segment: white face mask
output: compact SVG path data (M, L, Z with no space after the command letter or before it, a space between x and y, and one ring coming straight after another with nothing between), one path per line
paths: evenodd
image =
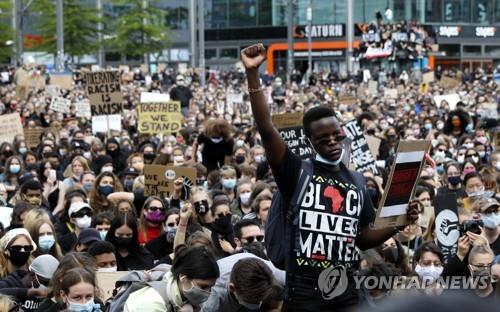
M106 273L110 273L117 272L117 266L112 266L114 267L99 268L98 267L97 272Z
M68 300L67 305L68 311L73 312L80 312L85 311L89 312L93 311L95 303L94 302L94 297L87 302L83 304L79 303L72 302Z
M84 152L83 155L84 158L89 159L91 158L91 152L87 151L89 152Z
M320 155L314 148L310 140L308 138L309 143L311 147L315 153L315 160L329 165L338 166L342 160L342 159L344 155L344 150L343 147L341 153L340 158L335 161L332 161L325 158Z
M254 158L255 162L258 163L263 162L265 160L265 156L263 155L256 155ZM499 163L500 165L500 162Z
M184 163L184 157L181 155L176 155L178 156L173 156L174 165L175 164L180 164Z
M251 197L251 192L247 192L245 193L241 193L239 196L240 199L242 204L245 205L249 205L250 195Z
M465 161L465 156L461 155L463 156L458 156L457 158L457 162L461 164L463 164Z
M426 281L428 281L432 283L438 280L438 279L441 275L443 271L443 267L441 266L437 266L437 267L433 265L429 266L422 266L418 263L416 267L415 266L415 271L419 277Z
M76 226L81 229L85 229L90 227L92 219L88 216L84 216L80 218L76 218Z
M223 141L223 138L221 137L215 137L211 138L211 141L215 144L217 144Z
M101 172L113 172L113 167L111 166L104 166L106 167L102 167Z

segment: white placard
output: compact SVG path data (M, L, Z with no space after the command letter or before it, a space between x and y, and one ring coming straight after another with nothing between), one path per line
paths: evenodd
M166 102L170 101L170 96L167 94L157 93L147 92L143 92L141 93L140 102L143 103L155 103Z
M70 109L71 101L67 99L60 97L53 97L51 103L49 107L49 109L54 111L56 112L65 113L69 113L70 111Z
M7 207L0 207L0 221L2 224L4 228L10 227L12 215L13 209L14 208Z
M456 94L450 94L444 95L434 96L434 100L438 109L440 106L442 101L444 100L449 103L450 109L451 110L455 110L457 104L460 100L460 98L459 94L455 93Z
M91 116L91 107L89 102L83 101L79 101L81 102L76 102L74 103L76 112L76 116L82 118L90 118Z
M92 128L93 134L95 134L99 132L104 133L110 130L114 130L121 131L122 129L121 119L121 115L117 114L113 115L104 115L92 116Z

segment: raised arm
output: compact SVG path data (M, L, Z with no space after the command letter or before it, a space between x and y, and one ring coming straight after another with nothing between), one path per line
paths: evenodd
M266 60L266 50L262 44L256 44L242 50L241 55L242 61L246 69L246 73L248 82L249 94L252 108L252 112L265 149L267 158L271 166L277 166L283 161L286 149L286 144L272 123L272 119L259 81L258 68Z

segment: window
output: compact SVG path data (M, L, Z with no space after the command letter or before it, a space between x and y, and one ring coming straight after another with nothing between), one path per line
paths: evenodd
M262 26L268 26L272 25L272 1L266 0L258 0L257 17L257 25Z
M164 10L165 14L165 24L171 28L173 30L185 30L189 28L189 12L188 8L184 7L179 7L175 8L168 8Z
M425 22L438 23L442 21L442 0L426 0L425 7Z
M205 59L215 59L217 55L217 53L216 49L205 49Z
M205 26L208 28L224 28L228 26L228 0L212 0L209 5L206 1L205 9L206 13L205 18Z
M475 23L484 24L488 24L492 23L493 4L492 1L482 0L475 0L477 1L473 1L473 22Z
M500 57L500 46L486 46L485 49L485 54L494 57Z
M446 23L470 23L471 19L471 9L470 0L444 0L444 5L443 9L444 19L443 21Z
M229 0L229 27L242 27L255 26L257 21L256 16L256 0Z
M445 52L446 54L446 56L452 56L450 57L456 56L460 56L460 46L458 45L444 44L440 44L439 46L439 50Z
M105 61L108 62L117 62L121 61L121 54L117 52L106 52L105 55Z
M494 13L495 19L496 24L500 24L500 0L496 0L495 11L495 15Z
M464 46L463 49L463 53L466 54L472 54L477 55L481 54L481 46Z
M138 61L142 60L143 56L141 55L126 55L126 60L129 61Z
M238 58L238 48L224 48L220 50L220 58Z

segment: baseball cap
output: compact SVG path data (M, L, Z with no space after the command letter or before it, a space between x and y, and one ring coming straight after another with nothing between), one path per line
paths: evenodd
M87 208L91 210L93 210L91 206L88 204L83 202L80 202L76 203L72 203L69 208L68 212L68 216L70 217L75 213L85 208Z
M125 170L120 173L120 177L123 177L128 175L136 177L139 176L139 171L136 169L132 167L127 167Z
M59 266L59 262L56 258L48 254L44 254L46 255L41 255L34 259L32 263L29 268L29 270L39 276L48 280L52 278L54 273Z
M479 198L481 199L477 199L474 203L473 210L482 213L486 211L491 207L497 206L495 207L500 207L500 203L494 198Z
M86 228L81 231L79 236L78 237L78 242L82 244L88 244L97 241L101 241L101 238L99 233L96 229L92 228Z

